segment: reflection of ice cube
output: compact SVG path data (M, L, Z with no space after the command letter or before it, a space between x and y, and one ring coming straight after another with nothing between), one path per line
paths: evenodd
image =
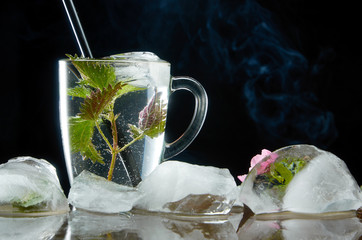
M46 212L59 212L57 213L67 212L69 209L67 200L60 185L55 168L48 162L42 159L37 159L30 157L19 157L9 160L7 163L0 165L0 207L3 206L3 209L0 208L0 213L6 214L4 210L5 207L15 207L20 211L27 212L37 211Z
M334 211L342 211L354 209L358 209L362 204L362 192L344 162L333 154L320 150L313 146L305 145L296 145L280 149L275 152L278 156L275 161L271 163L267 157L255 166L242 184L240 194L240 200L251 208L254 213L260 213L284 211L290 211L308 213L318 213Z
M287 240L304 239L322 239L345 240L345 239L352 240L358 240L362 233L362 224L358 218L328 219L290 219L281 221L277 220L258 220L254 217L248 220L238 231L238 235L239 239L283 239Z
M204 220L199 218L193 219L191 218L178 220L173 218L166 218L168 216L135 214L127 215L108 215L79 211L74 211L70 214L69 229L69 236L73 239L136 239L159 240L203 239L224 240L228 240L237 239L236 231L231 222L226 219L220 220L216 218L212 220Z
M144 193L140 200L136 202L136 207L152 211L156 211L171 212L189 214L204 214L227 213L230 209L235 199L234 193L236 189L236 184L228 169L221 169L213 167L207 167L194 165L176 161L166 161L160 165L145 179L137 187Z
M258 221L254 218L250 218L237 230L238 239L256 240L259 239L283 239L282 236L282 229L281 229L279 221L274 220L268 221Z
M0 217L0 239L9 239L24 240L35 239L33 240L42 239L53 239L54 236L60 228L67 217L64 213L61 215L57 215L44 217L30 218L4 218Z
M76 210L71 212L69 216L68 227L68 235L71 235L69 239L104 239L100 236L104 235L108 237L113 234L117 233L119 238L113 238L116 239L129 239L125 237L121 237L123 233L127 236L129 232L136 232L135 222L131 216L114 214L100 214L83 211Z
M345 239L352 240L358 240L362 235L362 224L358 218L347 218L345 219L330 219L326 220L314 219L293 219L281 222L281 225L283 229L283 236L285 240L294 239L322 239L345 240Z
M75 178L72 184L68 197L69 203L78 208L85 209L91 211L109 213L125 212L131 210L134 202L138 199L140 194L136 189L129 187L117 184L106 179L96 175L85 170L79 175Z

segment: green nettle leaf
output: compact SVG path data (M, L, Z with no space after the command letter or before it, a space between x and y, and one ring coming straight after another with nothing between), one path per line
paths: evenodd
M95 148L92 142L93 135L96 122L92 120L83 119L79 116L69 118L69 128L70 134L71 152L80 152L84 160L89 159L94 163L97 162L104 164L103 158L99 152Z
M88 59L80 58L76 55L75 56L67 55L71 59L73 64L81 75L82 79L80 81L87 84L92 87L102 89L107 88L109 84L114 85L116 82L116 78L115 69L107 63L100 61L84 61Z
M295 174L299 172L305 165L307 163L303 160L299 159L284 159L271 165L270 173L270 178L276 180L281 184L285 186L288 185L293 178Z
M134 139L138 138L139 137L143 134L143 131L141 129L134 125L130 124L128 124L130 130L128 131L131 133L131 137Z
M292 172L282 163L284 162L278 162L274 164L271 169L271 175L282 184L284 184L286 185L292 180L293 176Z
M112 85L108 85L108 87L103 89L104 90L98 89L96 90L91 92L90 96L87 96L82 104L80 109L81 113L79 115L81 118L89 120L97 121L102 113L108 109L110 108L110 106L113 102L117 93L124 85L122 82L118 82L113 88Z
M69 96L76 97L85 98L91 94L92 90L89 88L87 88L83 86L76 86L78 87L71 88L67 90L67 95Z
M295 160L297 161L293 161L291 168L291 170L295 176L296 172L297 173L305 166L306 162L307 161L301 160Z
M124 87L121 88L117 93L117 98L128 93L136 91L144 90L147 88L143 88L135 86L129 84L125 84Z
M145 135L149 136L149 137L153 138L157 137L165 131L166 122L165 119L161 121L160 120L159 124L156 124L152 125L152 127L146 131L145 130Z

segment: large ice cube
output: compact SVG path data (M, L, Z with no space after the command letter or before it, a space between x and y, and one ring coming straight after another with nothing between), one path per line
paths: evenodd
M11 159L6 163L0 165L0 214L4 215L11 214L15 214L30 213L34 212L46 214L63 213L69 211L69 208L67 200L60 185L55 169L50 163L45 160L31 157L19 157Z
M284 211L290 211L306 213L320 213L324 212L354 210L362 206L362 194L361 190L345 164L341 159L330 153L309 145L293 145L274 151L277 155L276 159L271 159L269 155L266 157L253 168L241 186L240 197L240 201L249 206L255 214L262 213Z
M175 161L166 161L160 165L145 179L138 186L139 190L143 192L142 197L136 202L135 207L152 211L169 212L187 214L221 214L229 212L236 198L235 192L236 190L236 184L228 169L223 169L207 166L201 166Z
M140 197L140 192L134 188L117 184L85 170L74 179L68 198L69 203L78 208L96 212L111 213L125 212L131 210L135 201Z

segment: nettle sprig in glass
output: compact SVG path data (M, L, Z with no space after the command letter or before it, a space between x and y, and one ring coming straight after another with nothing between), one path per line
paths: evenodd
M120 145L120 130L117 123L117 120L123 112L115 112L115 101L125 95L137 91L145 90L147 88L130 85L135 80L131 78L123 78L119 79L116 77L115 68L105 61L84 61L76 55L74 56L67 55L70 59L77 72L74 72L78 79L76 86L67 89L68 96L81 99L79 112L74 116L68 118L71 152L74 153L80 153L84 161L90 161L94 164L106 164L105 160L100 151L107 151L111 154L111 159L108 170L108 180L112 180L117 159L122 162L123 167L128 172L127 165L121 157L116 157L133 144L147 136L151 138L156 138L165 131L166 117L166 105L161 98L161 94L158 92L156 87L153 88L154 92L153 96L146 106L139 113L137 125L128 123L124 123L128 127L128 131L121 134L128 134L129 142ZM93 140L100 137L105 144L105 149L100 149L98 145L96 147ZM103 132L105 127L111 130L108 133ZM133 174L129 171L127 174Z

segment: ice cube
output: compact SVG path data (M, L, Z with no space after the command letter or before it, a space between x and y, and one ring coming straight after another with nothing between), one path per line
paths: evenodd
M135 207L152 211L169 212L187 214L223 214L229 212L236 198L236 184L228 169L223 169L207 166L199 166L177 161L166 161L160 165L146 178L138 186L139 190L143 192L142 197L135 203Z
M61 187L55 169L50 163L45 160L31 157L20 157L11 159L6 163L0 165L0 215L30 213L35 212L45 214L63 213L69 211L69 208L67 200Z
M126 212L132 209L134 203L140 196L140 192L135 188L122 185L109 181L106 179L84 170L74 179L69 193L68 200L74 207L96 212L111 213Z
M271 160L269 156L266 157L253 168L241 186L240 197L240 201L249 206L254 213L263 213L285 211L289 211L307 213L319 213L337 211L355 210L362 206L362 194L361 190L345 164L341 159L330 153L309 145L296 145L283 148L276 151L277 157Z
M163 60L153 53L149 52L131 52L119 54L111 55L110 58L114 60L121 60L125 62L119 65L115 63L115 68L117 79L127 82L131 85L138 87L145 88L160 86L168 86L170 78L170 64Z
M157 55L151 52L145 52L139 51L137 52L132 52L117 54L111 55L110 57L114 59L127 60L148 61L152 61L150 62L158 61L162 61Z
M298 212L308 212L313 213L339 211L351 210L355 210L362 206L362 193L357 183L349 171L345 163L333 154L326 152L321 152L321 154L317 156L307 165L303 171L296 175L292 182L290 182L283 200L284 204L283 205L284 210Z

